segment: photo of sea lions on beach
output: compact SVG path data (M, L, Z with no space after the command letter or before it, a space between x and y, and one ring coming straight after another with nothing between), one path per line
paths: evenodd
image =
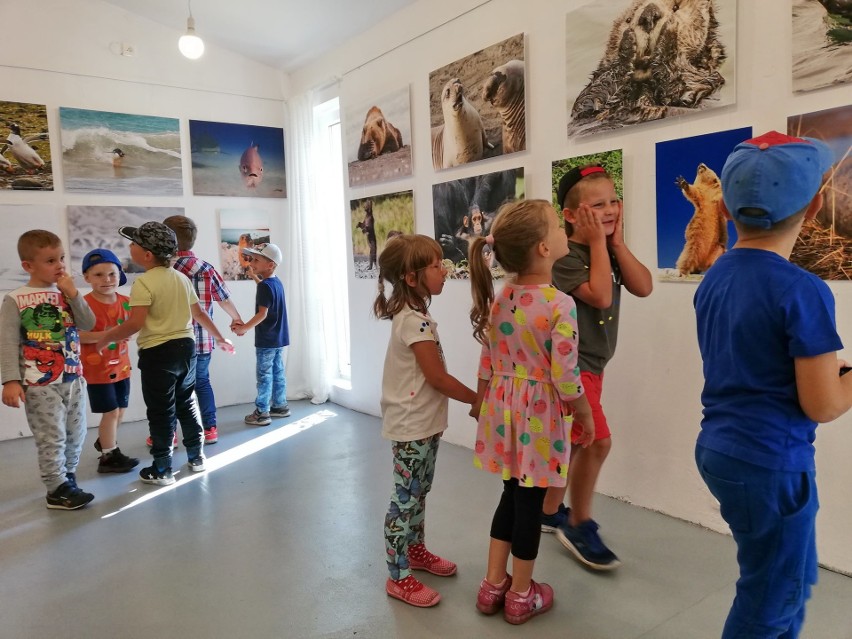
M74 193L137 195L183 195L183 187L179 119L61 107L59 111L64 183L66 191Z
M852 2L848 0L792 0L792 79L794 91L807 91L852 81Z
M659 281L680 282L700 282L706 272L718 258L733 246L737 238L735 227L720 208L722 197L720 177L726 160L736 145L752 137L752 127L735 129L656 143L656 182L658 275ZM626 218L632 219L629 210Z
M23 268L17 250L18 237L26 231L34 229L46 229L54 231L62 238L64 231L64 224L61 207L53 205L30 205L2 204L0 208L0 218L4 231L0 236L0 295L28 283L30 276ZM73 270L76 266L66 261L66 266Z
M220 264L220 272L226 281L237 281L252 280L247 270L252 261L243 253L243 249L249 249L261 244L270 243L269 214L265 211L253 209L219 209L220 238L219 248Z
M286 198L285 145L283 128L206 121L190 120L189 125L192 166L193 195L281 198Z
M350 187L365 185L412 175L411 120L409 87L407 86L392 93L355 104L344 111L344 140Z
M608 2L592 2L566 14L566 46L568 137L582 136L669 117L689 114L736 103L736 0L612 0Z
M127 288L145 270L130 260L130 241L118 234L118 229L123 226L138 227L145 222L152 221L160 222L170 216L184 214L183 207L131 207L109 206L67 206L69 244L66 255L66 263L72 265L76 287L89 288L79 270L83 257L90 251L96 248L105 248L110 250L118 257L127 276Z
M803 136L820 139L830 147L834 155L834 163L822 188L824 202L815 219L805 221L792 251L790 261L824 280L852 280L852 106L845 106L788 117L787 134L799 137Z
M433 167L436 171L488 158L526 150L526 104L525 97L526 75L524 34L519 34L449 64L430 73L430 120Z
M469 255L469 244L477 237L487 237L499 209L502 205L525 197L524 168L519 167L442 183L434 184L432 189L435 238L442 247L445 267L449 270L448 277L452 279L469 279L469 261L477 257ZM505 273L486 244L479 258L486 260L495 279L503 277Z
M414 233L415 218L414 214L413 191L404 191L350 200L350 229L352 240L355 278L378 279L378 258L387 242L397 235Z
M4 101L0 101L0 189L53 191L53 177L48 125L45 105Z

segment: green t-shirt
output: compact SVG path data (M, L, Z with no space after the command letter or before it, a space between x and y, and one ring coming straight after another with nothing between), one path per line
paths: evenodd
M154 347L174 339L193 338L192 318L190 309L191 305L198 302L198 298L188 278L169 267L164 266L150 269L138 277L131 287L129 303L131 307L138 306L148 306L148 314L143 327L140 331L137 340L138 349Z
M579 365L581 370L601 375L606 365L614 354L617 340L622 277L615 257L610 253L610 261L612 277L612 305L605 309L594 308L573 295L577 307L579 338ZM583 283L589 281L589 267L591 260L589 246L569 241L570 254L555 262L552 272L553 284L561 291L570 294Z

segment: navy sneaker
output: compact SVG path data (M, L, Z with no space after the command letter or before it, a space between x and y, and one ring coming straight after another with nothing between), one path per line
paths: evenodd
M47 493L46 500L48 509L72 510L81 508L90 502L94 499L94 495L83 491L70 481L66 480L65 482L52 492Z
M170 485L176 482L170 467L159 471L154 463L150 466L142 469L139 474L142 482L164 486Z
M591 519L572 527L566 523L558 528L556 532L557 537L564 547L569 550L580 563L595 570L604 571L612 570L620 566L621 562L617 557L603 542L598 534L599 525Z
M557 512L551 515L541 514L540 520L541 524L541 532L546 533L555 533L559 527L567 524L570 511L564 504L559 504Z

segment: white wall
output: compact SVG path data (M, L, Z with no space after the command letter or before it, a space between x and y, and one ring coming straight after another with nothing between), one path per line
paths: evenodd
M12 0L0 0L0 14L7 18L25 13L30 17L16 22L16 28L7 19L0 54L0 99L47 105L55 186L54 192L0 192L2 203L53 205L57 211L57 232L65 238L65 205L165 206L182 207L200 228L194 251L218 267L218 209L254 208L269 213L272 238L284 245L286 199L200 197L192 196L188 120L193 119L285 127L284 90L287 78L278 71L207 44L205 56L192 62L180 56L176 45L180 32L132 15L98 0L32 0L26 7ZM59 115L60 106L180 118L184 187L183 197L90 196L63 192ZM238 338L232 335L238 353L232 357L218 351L212 358L211 375L219 406L253 401L255 396L253 335ZM30 435L23 411L2 406L0 410L0 440ZM251 282L232 282L230 287L236 306L245 319L254 314L255 285ZM144 419L145 415L138 374L134 372L128 420ZM129 59L110 52L110 42L133 43L136 55ZM218 327L227 335L230 318L218 309L213 315ZM90 416L89 426L96 426L99 418ZM79 273L80 264L69 265Z
M795 96L791 89L791 3L774 0L740 0L738 10L737 104L692 117L662 121L570 142L566 138L565 14L586 3L582 0L475 1L423 0L291 76L293 94L340 78L341 109L411 84L414 177L346 193L347 199L413 188L418 232L433 234L431 183L524 165L528 197L550 198L550 164L553 160L615 148L623 148L627 236L636 255L649 267L656 267L654 171L655 142L752 125L756 134L769 129L786 130L786 116L852 104L852 84ZM640 301L624 294L618 354L608 367L604 404L615 433L613 449L598 486L601 492L719 530L726 528L694 467L693 448L701 417L700 394L702 379L692 306L693 284L658 283L651 297ZM430 166L428 72L520 32L527 34L529 132L526 152L436 174ZM852 484L852 468L847 459L852 443L852 414L819 429L818 448L822 508L819 518L820 559L829 566L852 573L852 548L847 541L852 519L846 488ZM375 281L355 280L349 272L352 344L352 390L337 389L335 401L377 415L388 323L372 320L369 307L376 293ZM471 301L467 283L450 281L432 304L451 372L473 386L478 353L466 316ZM476 427L462 406L453 402L446 440L472 447ZM845 344L852 344L852 284L834 282L839 329Z

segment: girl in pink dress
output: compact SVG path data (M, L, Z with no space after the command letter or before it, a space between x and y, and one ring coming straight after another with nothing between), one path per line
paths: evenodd
M581 388L577 354L578 334L574 300L551 285L551 268L556 260L568 254L567 239L554 208L545 200L528 200L505 205L498 213L488 237L473 240L468 254L478 257L487 242L503 269L515 275L495 297L490 270L484 259L471 258L471 282L474 304L470 314L475 338L483 345L478 375L478 398L474 410L478 420L474 465L502 476L504 489L492 521L487 573L480 587L476 608L491 615L504 606L504 619L517 625L551 608L554 593L550 585L531 580L540 540L540 512L547 487L566 485L573 415L584 425L593 423L590 408ZM587 447L593 440L593 426L588 425L574 443ZM511 552L513 577L507 573L507 563Z

